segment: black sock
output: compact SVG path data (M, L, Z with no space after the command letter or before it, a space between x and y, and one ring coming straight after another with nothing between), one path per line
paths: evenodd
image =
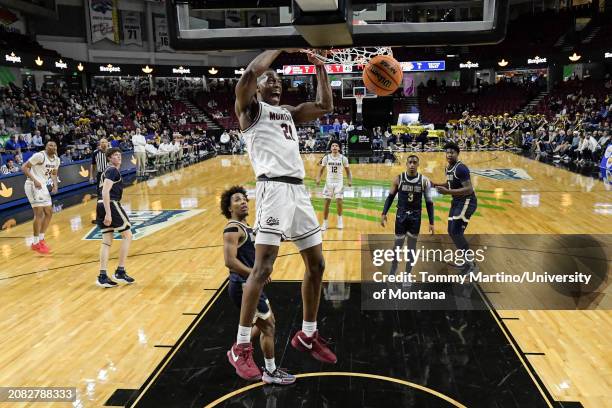
M107 275L107 271L105 270L100 270L100 275L98 275L102 277Z
M126 273L125 272L125 268L124 267L118 266L116 270L116 272Z

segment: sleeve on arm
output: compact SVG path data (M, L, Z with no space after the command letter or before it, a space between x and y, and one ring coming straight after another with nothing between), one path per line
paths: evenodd
M44 157L42 153L40 152L38 152L33 155L32 155L28 161L29 162L33 165L37 165L43 163L44 161Z
M105 171L105 175L106 179L116 182L120 180L121 176L119 170L114 167L110 167Z
M467 166L462 163L457 167L456 171L456 175L459 180L463 182L464 181L468 181L470 178L470 172Z
M426 202L432 202L431 187L431 183L429 179L427 177L423 176L422 183L423 192Z

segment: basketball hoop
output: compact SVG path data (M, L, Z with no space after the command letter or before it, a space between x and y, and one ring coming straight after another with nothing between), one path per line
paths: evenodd
M312 49L302 49L301 52L313 56L323 63L328 64L357 65L366 65L370 59L378 55L388 55L392 57L393 53L390 47L355 47L351 48L343 48L327 50L326 56L324 54L326 50Z
M365 95L354 95L356 102L357 113L360 114L362 113L363 101Z

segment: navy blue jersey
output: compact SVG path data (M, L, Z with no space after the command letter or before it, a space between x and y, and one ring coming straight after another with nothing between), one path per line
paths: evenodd
M251 227L238 221L230 220L226 226L225 229L232 227L237 227L243 231L243 237L240 239L237 250L237 259L249 268L253 268L255 260L255 237ZM230 280L237 282L246 282L247 278L242 276L236 272L230 270Z
M110 200L115 201L120 201L122 197L123 189L122 178L119 170L115 166L110 166L103 172L100 181L99 188L101 192L105 180L109 180L113 182L110 192Z
M400 211L420 212L422 208L422 200L424 195L428 201L432 201L429 197L430 181L424 176L418 173L415 177L412 178L405 172L399 175L398 196L398 202L397 206Z
M459 189L463 187L463 182L470 180L470 172L467 166L460 161L458 161L452 166L445 169L446 173L448 188L451 189ZM476 194L472 193L461 196L453 196L453 201L458 201L474 197L474 199Z

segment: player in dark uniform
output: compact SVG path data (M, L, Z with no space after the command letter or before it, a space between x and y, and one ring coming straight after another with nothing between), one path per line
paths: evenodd
M221 199L221 212L229 220L224 230L224 254L225 264L230 272L228 291L233 303L240 309L242 304L243 288L252 269L255 261L255 238L252 228L245 222L248 215L248 200L246 192L243 187L235 186L223 192ZM288 385L295 382L295 376L289 374L276 367L274 356L275 319L266 294L262 291L257 306L253 323L255 327L251 331L251 339L260 337L260 344L265 361L264 373L248 380L261 380L268 384ZM227 352L228 361L234 366L239 357L234 354L233 348Z
M101 198L98 202L96 210L96 223L102 231L102 243L100 253L100 273L95 284L107 288L117 286L117 283L109 278L106 271L113 238L115 232L121 233L121 244L119 254L119 263L114 275L115 280L130 284L134 282L133 278L127 275L125 268L125 263L132 238L131 225L128 217L120 203L123 191L122 178L119 170L122 158L121 150L116 148L106 150L106 156L111 165L103 172L100 180Z
M439 193L452 195L451 207L449 211L448 226L448 233L457 248L465 251L469 249L469 244L464 235L465 230L471 217L477 209L477 199L471 181L469 168L458 159L460 150L457 144L450 142L445 145L446 156L448 164L445 170L447 181L446 183L432 183ZM463 271L468 273L475 268L475 263L466 261Z
M392 185L385 203L381 216L381 225L385 228L387 220L387 214L393 203L396 193L398 196L398 200L395 227L395 246L400 247L404 245L404 242L407 238L407 247L411 249L416 249L416 244L421 225L422 203L424 198L426 206L429 222L429 233L434 234L434 208L430 193L431 184L428 178L418 172L419 158L415 155L410 155L407 159L407 170L395 178ZM393 261L390 273L394 275L397 267L397 262ZM406 271L410 273L411 267L409 262L406 267Z

